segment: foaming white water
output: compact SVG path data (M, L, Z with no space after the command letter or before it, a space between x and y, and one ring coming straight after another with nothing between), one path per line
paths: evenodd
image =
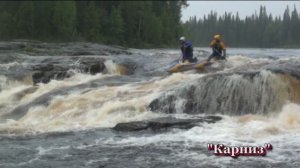
M0 76L0 115L1 115L6 112L9 111L10 108L17 104L19 100L23 97L25 93L29 93L31 91L28 89L33 88L30 81L29 83L29 80L31 79L25 79L22 81L12 80L6 79L8 78L4 76Z
M285 57L281 57L277 60L284 61L288 61L295 60L299 61L300 59L300 54L298 54L298 56Z
M17 102L16 95L18 93L22 91L31 87L32 86L26 85L18 85L13 88L8 89L4 90L1 92L0 93L0 107L3 106L9 106L15 104Z
M63 131L77 129L82 129L98 127L112 127L121 122L125 122L141 120L145 120L161 116L164 114L151 113L147 108L148 104L161 92L167 90L170 86L179 84L183 81L187 82L196 78L202 77L202 75L188 74L174 74L162 79L153 78L151 81L147 82L136 83L119 86L103 86L89 91L75 92L71 94L63 96L55 96L47 107L43 106L36 106L29 109L25 116L18 120L11 120L0 125L0 130L10 132L36 132ZM36 92L28 96L27 98L32 100L42 93L52 90L58 87L66 86L72 84L73 86L77 78L81 78L79 74L77 77L63 81L52 81L48 84L41 84ZM90 80L95 78L93 75ZM85 81L87 77L84 75Z
M90 75L78 73L76 73L73 76L62 81L55 80L51 80L49 83L45 84L41 83L37 86L33 86L19 81L10 81L6 82L5 90L0 91L0 116L7 113L14 107L17 105L21 105L26 103L31 102L40 96L44 94L60 88L65 87L76 85L97 79L100 79L104 77L110 76L112 75L104 75L100 74L94 75Z
M236 56L232 56L228 57L228 61L231 65L235 67L247 64L251 62L251 58L245 56L239 55L234 55Z
M104 63L107 71L108 71L109 74L117 74L117 65L111 60L106 60Z
M281 112L272 116L250 115L235 117L223 116L222 120L213 124L201 124L201 126L186 130L174 130L171 132L165 132L161 134L156 134L152 136L130 137L120 140L112 139L108 139L104 141L95 141L96 144L100 143L104 143L108 145L125 146L143 146L147 145L166 146L178 145L186 147L186 150L172 153L174 155L180 158L187 158L209 164L215 163L219 164L232 161L231 157L216 157L212 154L207 156L202 150L189 150L194 147L205 150L206 152L208 143L219 144L223 144L227 146L262 146L266 143L272 144L273 150L267 152L267 157L263 158L258 157L257 159L264 159L270 162L284 162L297 159L298 155L297 150L299 149L300 133L300 105L289 103L287 103L283 108ZM238 159L250 159L242 157Z
M92 75L79 73L75 73L72 77L64 79L65 80L51 80L50 82L46 84L40 83L38 84L38 88L34 93L26 95L22 101L20 102L21 104L27 102L29 102L42 95L49 92L60 88L73 86L76 85L85 83L90 81L107 77L112 76L110 75L106 75L100 74Z
M5 88L7 81L7 77L6 77L2 75L0 75L0 92Z
M8 79L6 76L0 75L0 92L7 89L11 89L17 87L21 85L32 85L31 76L28 76L26 77L22 80L18 80Z
M125 139L123 139L118 142L107 140L106 143L116 143L120 145L145 145L153 143L181 142L194 144L206 145L208 143L223 143L227 145L253 145L257 144L262 145L265 143L272 143L275 147L279 142L279 146L283 142L285 143L286 138L291 136L291 144L297 140L300 140L300 105L288 103L283 107L281 112L271 116L253 115L249 115L234 117L222 116L222 120L214 124L208 124L204 123L200 126L187 130L175 130L171 132L156 135L148 137L132 137Z
M128 74L128 70L127 67L124 66L119 64L114 63L112 60L107 60L104 62L106 70L109 74L122 75L126 75Z
M231 56L227 58L226 67L229 68L233 68L240 67L246 65L250 65L266 63L270 63L271 60L266 58L253 58L241 55L234 55L232 56Z
M95 127L111 127L120 122L148 119L155 115L145 109L145 102L142 101L142 98L137 99L137 98L125 101L111 101L105 98L112 98L115 93L110 89L108 90L112 92L111 96L107 93L105 88L103 88L84 95L71 95L67 97L55 97L48 107L40 106L31 108L27 114L24 117L17 121L12 121L6 124L5 129L7 129L16 130L25 128L25 132L31 131L35 132L64 131L72 129L83 129ZM101 97L101 93L105 93L105 97Z
M27 63L12 62L4 64L0 64L0 69L3 70L9 70L13 68L16 68L23 67L27 66Z

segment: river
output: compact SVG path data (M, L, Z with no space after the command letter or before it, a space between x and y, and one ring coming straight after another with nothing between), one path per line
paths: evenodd
M19 167L103 167L107 168L140 167L250 167L300 167L300 49L254 49L228 48L228 61L210 67L203 71L195 70L171 74L166 71L168 64L179 57L179 50L171 49L126 49L119 47L111 47L88 43L62 43L58 44L26 41L0 42L0 167L14 168ZM266 156L242 156L235 158L228 156L216 156L206 148L208 143L223 144L230 146L262 146L267 143L272 144L273 150L267 152ZM210 52L210 48L195 48L194 55L201 59L207 58Z

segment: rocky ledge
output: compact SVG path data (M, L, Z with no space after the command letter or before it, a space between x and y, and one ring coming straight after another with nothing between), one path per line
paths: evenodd
M115 66L122 71L121 75L129 75L134 74L136 67L136 62L126 56L133 54L125 48L114 46L108 46L99 44L78 42L74 43L47 43L29 40L15 40L17 41L4 42L0 42L0 63L6 65L0 69L0 74L14 80L22 80L31 75L33 84L42 83L47 83L53 79L62 80L71 76L76 72L91 74L93 75L99 73L115 73L113 72L109 72L109 69L113 69L116 67L106 67L105 62L110 59L115 65L108 65L111 66Z
M203 123L214 123L223 119L219 116L204 116L204 117L192 119L179 119L171 117L160 118L152 120L143 121L139 121L124 123L120 123L116 125L113 129L117 131L136 131L147 130L158 131L165 130L173 128L185 129L189 129L196 126L200 126L202 122Z
M34 55L43 56L73 56L94 55L114 55L123 54L130 55L131 53L126 48L117 46L108 46L99 44L82 42L62 43L47 43L38 41L28 40L14 40L16 41L4 42L0 42L0 50L8 52L11 51L15 52L16 51L21 51L29 55L36 56Z

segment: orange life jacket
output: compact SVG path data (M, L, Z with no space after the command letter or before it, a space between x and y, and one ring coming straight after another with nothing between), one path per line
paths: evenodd
M213 41L212 39L210 46L214 48L221 53L223 51L221 50L226 50L226 48L224 42L220 40L219 41L214 39Z

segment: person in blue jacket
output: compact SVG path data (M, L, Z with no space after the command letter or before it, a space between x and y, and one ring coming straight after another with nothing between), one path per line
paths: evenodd
M188 61L188 62L192 63L197 61L197 59L193 57L193 47L191 42L186 40L185 37L180 37L179 41L180 41L181 46L180 46L182 54L182 61L183 63Z

